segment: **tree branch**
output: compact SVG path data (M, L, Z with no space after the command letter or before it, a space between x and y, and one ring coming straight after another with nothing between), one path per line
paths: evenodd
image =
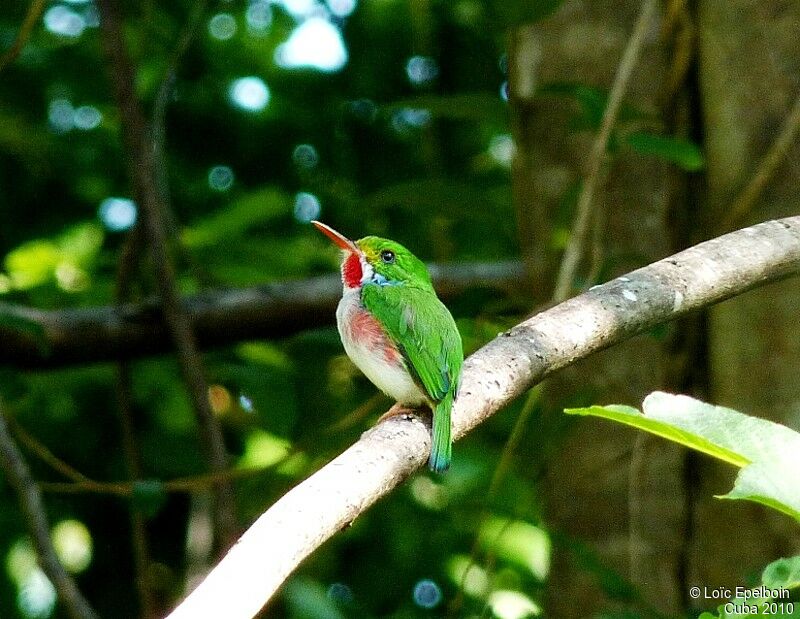
M59 560L52 542L41 494L31 475L28 467L12 439L2 411L0 411L0 467L9 483L17 494L26 525L31 536L41 568L52 583L68 615L73 619L92 619L97 616L78 589L74 581L69 575Z
M613 345L660 324L771 281L800 272L800 215L753 226L703 243L611 281L522 322L492 341L466 360L459 394L453 410L453 437L460 438L547 375L593 353ZM430 447L430 428L419 419L405 420L394 416L365 433L358 442L285 495L262 515L191 595L170 614L168 619L187 619L199 616L224 616L230 619L252 618L272 596L289 574L312 552L425 463Z
M800 94L796 99L791 110L785 119L778 135L767 152L759 162L755 171L748 183L736 197L719 227L723 231L741 223L743 219L755 206L764 189L772 178L779 166L784 160L800 129Z
M168 352L171 344L162 311L156 299L144 303L49 311L0 302L0 363L20 367L51 367L131 358ZM200 346L205 348L250 339L286 337L306 329L332 324L336 305L341 295L341 283L338 276L331 275L298 281L269 284L252 288L209 291L181 300L181 304L194 328ZM517 286L522 276L522 267L517 261L455 265L428 265L441 299L449 300L472 288L492 289L509 296Z
M46 0L33 0L29 6L28 11L24 19L16 38L9 49L0 56L0 72L13 62L19 55L27 42L38 20L46 5Z
M565 300L569 295L582 254L589 227L592 203L596 188L602 184L602 166L605 160L607 145L631 76L639 56L647 30L651 24L658 5L658 0L644 0L642 7L618 68L601 122L601 126L593 144L589 157L586 173L576 207L575 219L557 278L553 299L558 302Z
M167 328L176 352L182 375L192 402L203 445L212 471L224 471L227 466L227 455L221 429L211 410L207 395L207 386L192 326L179 298L174 268L169 252L165 221L168 216L156 184L157 172L151 139L134 90L135 76L133 67L124 45L124 38L117 0L99 0L98 5L103 46L108 59L114 93L121 116L123 134L128 153L129 175L143 215L142 228L152 256L160 300ZM237 529L234 494L228 482L220 482L215 493L216 531L220 544L225 548L233 539Z

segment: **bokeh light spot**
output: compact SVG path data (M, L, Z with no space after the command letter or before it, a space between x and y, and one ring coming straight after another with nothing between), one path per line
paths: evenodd
M229 412L233 403L232 397L229 391L223 385L216 384L208 386L208 400L213 413L219 415L223 415Z
M294 215L297 220L305 223L318 218L321 211L321 205L319 199L313 194L305 192L300 192L295 195L294 210Z
M501 134L493 136L490 142L488 150L491 157L497 162L504 166L510 166L514 156L516 148L512 137L508 134Z
M311 68L326 72L334 72L339 70L347 63L348 57L343 38L338 28L322 17L313 17L306 20L294 29L287 41L276 48L275 55L275 61L281 68Z
M74 110L73 121L75 127L82 130L87 131L97 128L100 124L102 120L102 116L99 110L93 106L85 105Z
M504 81L501 85L499 91L500 96L503 101L508 102L510 94L509 85L508 81Z
M48 121L52 130L57 133L67 133L74 127L75 115L75 111L70 101L64 98L52 99L48 107Z
M246 13L246 19L248 27L253 34L262 34L269 28L272 22L272 10L269 2L265 0L255 0L249 4Z
M343 583L336 582L330 585L327 591L328 598L340 604L349 605L353 603L354 599L353 593L350 587Z
M294 150L292 156L293 161L298 167L309 170L315 168L319 161L319 156L316 149L311 144L299 144Z
M338 17L348 17L355 9L357 4L357 0L327 0L327 4L329 9L332 14Z
M56 5L48 9L44 16L44 23L47 30L56 35L69 38L75 38L80 37L86 27L86 23L83 17L78 13L63 5Z
M422 608L431 609L436 607L442 601L442 593L440 588L436 583L429 579L423 579L416 584L413 591L413 599L415 603Z
M16 540L6 556L6 571L10 578L17 586L21 586L24 581L37 567L37 559L30 541L27 537L23 537Z
M500 619L523 619L535 616L539 616L542 612L540 607L533 602L530 598L519 592L510 590L500 590L492 592L489 598L488 603L494 615Z
M98 210L98 214L99 218L103 224L109 231L116 232L124 231L130 229L136 222L138 213L136 203L129 199L116 197L109 197L102 201Z
M17 602L18 607L23 615L32 619L44 619L51 616L55 608L57 598L55 588L42 570L37 567L25 580L18 589Z
M256 112L263 110L268 105L270 98L270 92L268 87L261 78L254 76L248 76L234 80L229 87L229 96L232 103L239 108L247 111Z
M223 192L227 191L232 187L234 180L234 175L233 171L230 167L222 165L212 167L208 174L208 184L214 191Z
M67 292L75 293L85 290L90 286L90 279L88 273L83 269L71 262L67 261L62 261L55 267L54 274L58 287Z
M391 127L398 133L406 133L410 131L424 127L430 123L432 117L430 112L426 109L412 108L402 108L394 113L391 118Z
M436 61L432 58L418 55L410 58L406 64L406 73L408 78L412 85L417 86L422 86L430 84L438 75L439 70Z
M248 396L243 393L239 395L238 399L239 407L246 412L251 413L255 411L254 405L252 399Z
M208 23L208 32L215 39L223 41L230 40L236 34L237 26L235 18L230 13L218 13L211 18Z
M91 535L87 527L80 521L73 519L69 519L60 522L53 527L52 533L53 543L57 554L66 569L73 573L79 573L83 571L90 565L93 554L93 544Z
M290 15L296 19L303 19L312 15L317 8L318 8L315 0L272 0L277 4L281 5Z

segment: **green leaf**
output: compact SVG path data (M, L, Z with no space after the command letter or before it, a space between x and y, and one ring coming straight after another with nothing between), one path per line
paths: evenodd
M519 520L510 520L498 517L490 517L481 526L479 534L480 544L490 549L498 556L527 570L536 578L543 581L546 579L550 566L551 542L546 532L532 524Z
M800 434L782 425L763 419L751 417L723 407L707 404L686 396L655 392L645 399L642 413L631 407L614 405L565 410L568 414L589 415L609 419L646 431L702 452L742 468L731 492L718 498L749 500L767 505L800 521L800 481L795 474L800 466Z
M764 570L762 574L762 582L766 587L773 588L782 588L789 589L800 588L800 556L795 556L790 558L785 558L779 559L769 564Z
M783 592L793 588L800 587L800 556L780 559L769 564L762 573L761 586L766 589L759 588L753 589L736 588L739 595L717 608L718 614L706 613L700 616L709 619L753 619L762 617L777 616L788 618L795 618L800 617L800 604L795 604L785 597ZM774 591L780 591L781 595L770 595Z
M61 258L77 265L87 266L95 259L103 244L104 236L102 227L94 222L85 222L68 228L58 239L58 246L61 252Z
M561 82L553 82L543 85L537 93L542 96L554 96L572 98L579 105L579 113L571 122L569 127L573 130L588 130L595 131L599 130L604 112L608 101L608 90L594 87L581 83ZM641 121L649 118L647 114L628 104L623 103L620 108L617 120L617 125L622 125L630 121Z
M214 245L222 241L230 239L257 225L272 221L290 214L289 199L285 193L272 187L268 187L247 194L233 201L228 207L216 211L211 215L184 229L182 239L186 246L194 248Z
M636 151L642 154L656 156L671 162L688 171L696 171L702 169L705 164L703 153L699 146L687 140L671 136L663 136L645 132L634 132L625 136L625 142Z
M12 250L5 258L5 267L15 288L22 290L26 290L50 281L61 258L61 254L56 244L49 240L41 239L28 242Z

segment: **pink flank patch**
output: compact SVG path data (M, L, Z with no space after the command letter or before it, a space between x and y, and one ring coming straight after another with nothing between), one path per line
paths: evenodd
M401 356L398 350L387 337L383 328L377 320L368 312L362 310L354 313L349 325L349 329L352 339L366 347L376 351L381 350L386 362L392 364L401 364Z
M351 253L342 265L342 278L346 287L350 288L354 288L360 285L362 277L362 270L360 260L358 255Z

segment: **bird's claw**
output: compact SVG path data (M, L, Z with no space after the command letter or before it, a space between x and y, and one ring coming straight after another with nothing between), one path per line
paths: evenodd
M395 403L392 407L377 420L376 425L377 425L390 418L400 416L405 420L410 421L417 417L417 409L403 405L399 403Z

